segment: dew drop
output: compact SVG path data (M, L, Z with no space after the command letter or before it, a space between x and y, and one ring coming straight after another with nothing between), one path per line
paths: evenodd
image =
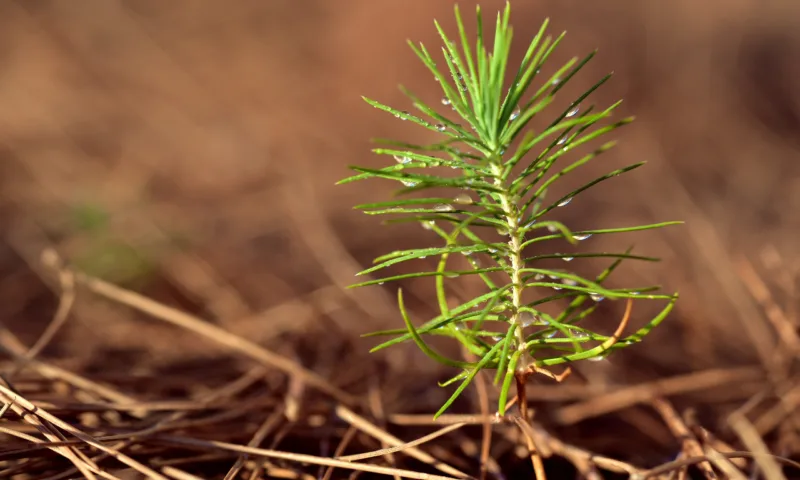
M446 278L457 278L459 275L457 273L451 272L446 272L442 275Z
M573 197L570 197L562 201L557 204L558 207L562 207L567 205L571 202Z
M553 290L560 291L563 289L561 286L552 286Z
M589 336L586 332L580 331L576 331L573 336L576 338L589 338Z
M411 114L407 111L402 111L402 114L406 115L410 115ZM408 120L404 117L401 117L401 119L405 121L406 120Z
M557 145L562 145L566 142L567 138L568 137L564 136L557 141Z
M385 282L378 282L378 285L384 285Z
M580 241L586 240L592 236L592 234L577 234L573 236L574 239Z
M493 340L498 341L498 342L503 340L505 337L502 335L495 335L491 337Z
M436 124L435 126L436 130L440 132L444 132L446 130L446 126L443 124Z
M591 295L590 293L590 298L595 302L600 302L605 299L605 296L596 293L592 293Z
M432 230L435 225L435 221L431 220L429 221L425 221L421 222L422 228L426 230Z
M573 260L575 258L570 256L564 256L566 257L562 257L562 260L566 262L569 262Z
M445 106L452 104L451 103L449 99L450 98L445 97L444 96L441 100L442 105L446 105Z
M407 186L408 187L413 187L417 185L418 183L419 182L407 180L409 181L404 180L403 182L402 180L403 185Z
M465 250L461 251L461 254L465 256L469 256L473 254L474 252L471 250Z
M509 235L509 234L508 230L501 228L497 228L496 230L498 234L505 236Z
M579 283L575 280L571 279L563 279L563 284L570 286L575 286Z
M593 362L599 362L603 361L607 359L607 355L600 355L598 356L587 358L588 361Z
M575 106L575 107L568 111L566 115L567 118L575 116L580 110L580 108L579 106Z
M422 259L426 259L427 257L427 255L422 255L424 256L420 256L417 258Z
M523 327L529 327L533 325L537 322L537 318L530 311L524 311L519 313L520 322Z
M477 258L470 257L469 260L472 265L477 268L479 268L481 267L481 263L479 259Z
M402 164L407 164L411 162L412 160L411 158L407 156L395 155L393 157L397 163Z
M547 228L548 231L552 233L554 233L558 231L558 229L556 226L552 225L548 225Z
M551 82L551 85L558 85L561 81L561 79L557 77Z
M469 205L473 203L473 200L468 194L464 193L460 193L454 197L453 201L458 204L465 205Z
M539 273L538 273L534 275L534 280L539 281L543 280L545 277L543 274Z
M507 306L505 304L501 304L492 308L491 311L494 313L499 313L503 312L507 310Z
M521 115L521 110L519 106L517 106L512 112L510 115L509 120L510 121L512 121L519 117L520 113Z

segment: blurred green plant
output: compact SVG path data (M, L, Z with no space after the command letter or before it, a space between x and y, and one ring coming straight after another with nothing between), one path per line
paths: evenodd
M562 378L546 368L578 361L603 359L611 352L637 343L668 315L678 296L655 293L659 287L613 288L604 285L623 260L657 261L653 258L631 254L631 249L618 253L528 254L529 246L561 239L574 245L593 236L653 229L682 222L669 222L620 228L573 231L549 215L591 187L644 165L639 162L601 176L559 198L546 202L548 187L614 146L610 140L570 163L563 163L572 151L631 122L632 118L607 122L621 101L599 111L583 102L612 76L608 74L554 115L541 131L526 128L534 118L545 113L557 95L595 54L570 60L542 82L539 73L565 35L546 37L547 19L533 39L512 79L506 75L511 45L510 3L498 14L491 51L483 35L481 9L477 7L477 40L472 49L457 5L455 11L461 47L448 37L437 21L435 25L444 43L442 50L447 69L440 68L423 44L408 43L443 88L442 104L450 107L463 124L443 115L403 88L421 117L366 98L367 104L445 136L444 141L429 146L382 140L391 147L374 149L375 154L392 156L396 163L382 168L350 167L358 173L338 183L377 178L401 182L400 194L432 190L456 190L454 195L419 198L404 198L355 206L369 215L397 215L390 222L417 222L440 237L442 243L431 247L397 251L376 258L375 264L358 275L372 274L399 263L438 256L436 271L423 271L377 278L353 286L363 286L420 277L433 277L440 313L417 328L411 321L399 288L398 304L406 328L369 334L395 336L372 351L412 340L430 358L461 371L441 385L460 384L435 416L441 415L483 369L496 369L495 382L501 384L498 413L505 414L513 380L525 415L524 384L531 374L542 373L558 380ZM602 299L627 299L626 315L613 335L603 335L583 325ZM541 268L541 259L613 258L609 266L592 280L562 269ZM630 316L632 299L663 300L667 305L634 334L621 336ZM488 293L453 306L448 300L446 282L466 276L479 276ZM478 359L466 361L444 357L425 342L424 335L439 335L454 338ZM544 312L544 305L563 301L557 315ZM460 255L468 261L463 269L448 267Z
M69 213L70 226L73 232L85 236L86 246L71 259L78 269L90 275L133 288L143 287L155 275L156 265L150 248L141 245L133 246L129 241L115 238L110 231L112 214L102 206L89 203L80 203L72 206Z

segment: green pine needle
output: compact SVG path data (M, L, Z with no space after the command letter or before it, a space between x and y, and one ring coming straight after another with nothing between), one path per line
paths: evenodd
M542 130L533 129L532 121L552 110L558 93L587 65L597 52L568 61L544 79L540 72L565 35L547 36L547 19L532 39L521 62L511 70L509 63L511 50L510 3L498 14L492 44L486 44L481 11L477 9L477 37L471 41L456 6L457 35L453 41L437 21L435 25L443 43L440 61L422 44L408 43L442 88L442 108L434 108L403 88L416 114L364 97L368 105L442 135L442 141L427 146L391 140L379 141L388 147L375 149L374 153L393 162L375 167L350 167L357 173L338 184L376 178L400 183L394 199L354 206L368 215L388 215L386 223L417 222L437 236L440 243L425 247L391 252L375 259L375 264L357 275L368 276L401 263L413 262L414 272L375 278L353 285L364 286L431 276L440 312L433 318L415 327L398 288L398 305L406 329L387 330L366 335L393 337L373 348L372 352L411 340L431 359L460 371L441 386L461 383L435 416L441 415L483 369L496 369L495 383L500 385L498 413L505 413L513 378L551 366L604 358L612 352L639 342L669 314L679 295L657 293L658 287L619 288L608 285L608 279L623 261L658 261L655 257L631 254L631 247L622 253L604 252L562 253L558 251L531 251L535 243L577 245L593 236L655 229L683 222L665 222L637 226L572 230L552 215L593 187L644 165L643 161L609 172L557 198L546 198L549 187L614 147L617 142L605 140L588 153L565 164L577 148L588 145L630 123L633 118L608 121L621 101L600 110L586 100L612 77L607 74L553 115ZM585 326L601 300L664 301L662 311L633 333L619 338L598 333ZM565 269L546 266L549 260L568 262L586 258L613 258L611 265L590 280ZM453 338L478 358L475 362L448 359L430 347L423 338L428 334ZM464 277L474 277L488 292L461 303L453 302L448 285ZM426 258L438 258L435 270L424 270L420 266ZM408 195L435 188L437 193L418 198ZM549 304L559 305L558 314L547 314Z

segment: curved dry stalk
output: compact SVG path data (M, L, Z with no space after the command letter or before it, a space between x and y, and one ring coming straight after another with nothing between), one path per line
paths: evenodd
M332 385L325 379L313 372L282 356L269 351L258 345L182 311L164 305L132 291L121 288L99 279L82 274L77 274L75 279L94 293L135 309L161 320L191 331L260 362L278 369L290 375L299 377L307 384L335 398L344 404L353 405L359 403L356 397Z
M42 447L50 450L72 462L75 469L89 479L95 479L94 473L112 480L119 480L117 478L101 471L97 466L90 462L85 462L77 456L73 450L67 446L63 445L49 445L42 445ZM34 444L57 443L59 442L46 442L34 436L8 428L0 426L0 432L25 440ZM16 413L21 414L26 422L30 423L38 428L46 438L50 439L51 437L58 438L46 431L46 427L40 423L35 423L25 418L25 410ZM11 405L10 403L5 405Z
M358 461L403 451L416 446L421 445L453 431L458 430L467 424L461 423L447 426L441 429L412 441L396 446L369 452L340 457L335 457L339 460L348 461Z
M741 367L728 369L711 369L687 374L615 390L608 393L560 408L555 414L555 419L561 424L567 425L577 423L584 420L606 414L631 406L649 401L659 396L667 396L694 391L699 391L710 388L731 383L740 383L756 380L761 380L763 376L763 369L759 367Z
M398 446L406 444L402 440L386 432L354 412L343 405L336 406L336 414L341 419L365 433L389 445ZM437 459L431 455L413 446L405 449L406 454L418 460L428 464L441 471L456 478L468 478L469 475Z
M711 458L707 455L686 458L666 463L645 471L638 472L632 479L639 480L644 480L657 477L675 470L711 460ZM716 453L727 459L754 459L760 457L761 455L750 452L743 451L719 452L715 450ZM776 461L785 465L790 466L800 472L800 463L784 457L769 454L771 455L767 455Z
M698 440L683 421L678 413L670 403L664 399L657 398L651 401L652 406L659 414L672 433L677 439L681 439L683 446L683 453L688 456L699 456L703 455L703 447ZM707 480L715 480L718 478L708 462L702 462L697 465Z
M118 451L108 447L91 436L54 416L43 409L37 407L26 399L12 391L4 385L0 384L0 395L6 398L6 401L14 404L13 408L20 408L19 414L23 417L32 421L35 419L41 424L41 419L76 437L85 443L99 450L109 454L122 463L146 475L150 478L161 480L168 480L167 478L148 467ZM85 468L78 468L83 472Z
M401 469L368 464L350 462L304 454L300 454L250 447L224 442L167 436L161 436L161 440L176 444L207 449L224 450L248 454L252 456L281 459L294 462L325 466L388 475L396 475L401 477L422 480L458 480L471 477L466 475L455 477L446 476L424 473Z
M63 262L56 252L52 248L42 252L42 263L49 268L56 269L58 273L58 282L61 290L57 309L52 320L31 348L22 356L17 358L16 363L8 376L18 375L52 340L68 319L76 298L74 273L63 268Z

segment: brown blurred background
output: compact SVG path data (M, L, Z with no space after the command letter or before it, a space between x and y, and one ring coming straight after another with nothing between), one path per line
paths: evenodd
M384 183L376 182L333 187L351 164L377 165L384 160L369 153L371 137L388 137L421 142L434 137L363 104L362 94L404 109L409 105L396 86L402 82L430 102L438 102L437 86L404 42L408 38L438 49L434 17L453 31L452 1L246 0L235 2L8 0L0 6L0 322L30 345L50 321L58 300L38 256L49 245L81 269L196 314L330 375L332 358L320 346L333 329L354 342L349 354L362 356L374 341L356 339L356 334L400 324L389 285L351 292L343 289L372 257L396 247L410 248L429 238L419 227L389 226L351 210L353 204L389 197ZM575 81L585 87L611 70L616 77L592 97L601 106L623 97L623 111L639 119L616 135L622 145L571 179L576 183L626 164L647 159L645 168L602 185L558 214L574 228L604 228L673 219L687 220L685 227L593 240L595 249L636 243L638 253L661 256L665 262L626 270L630 284L659 283L682 294L678 309L648 343L620 356L608 381L625 383L669 373L758 362L762 314L739 280L741 257L766 270L777 264L797 269L800 220L800 2L785 0L560 1L511 2L518 56L545 16L552 17L552 32L569 31L557 57L562 60L599 48L599 54ZM80 296L72 317L43 355L77 370L102 373L116 365L146 373L155 370L199 371L222 354L213 345L105 302ZM385 357L403 373L430 365L412 346ZM427 383L404 387L425 393L422 410L434 409L447 392ZM431 297L422 283L409 285L422 316ZM482 7L492 15L504 3L486 0ZM475 2L461 2L469 18ZM284 339L303 338L300 346Z

